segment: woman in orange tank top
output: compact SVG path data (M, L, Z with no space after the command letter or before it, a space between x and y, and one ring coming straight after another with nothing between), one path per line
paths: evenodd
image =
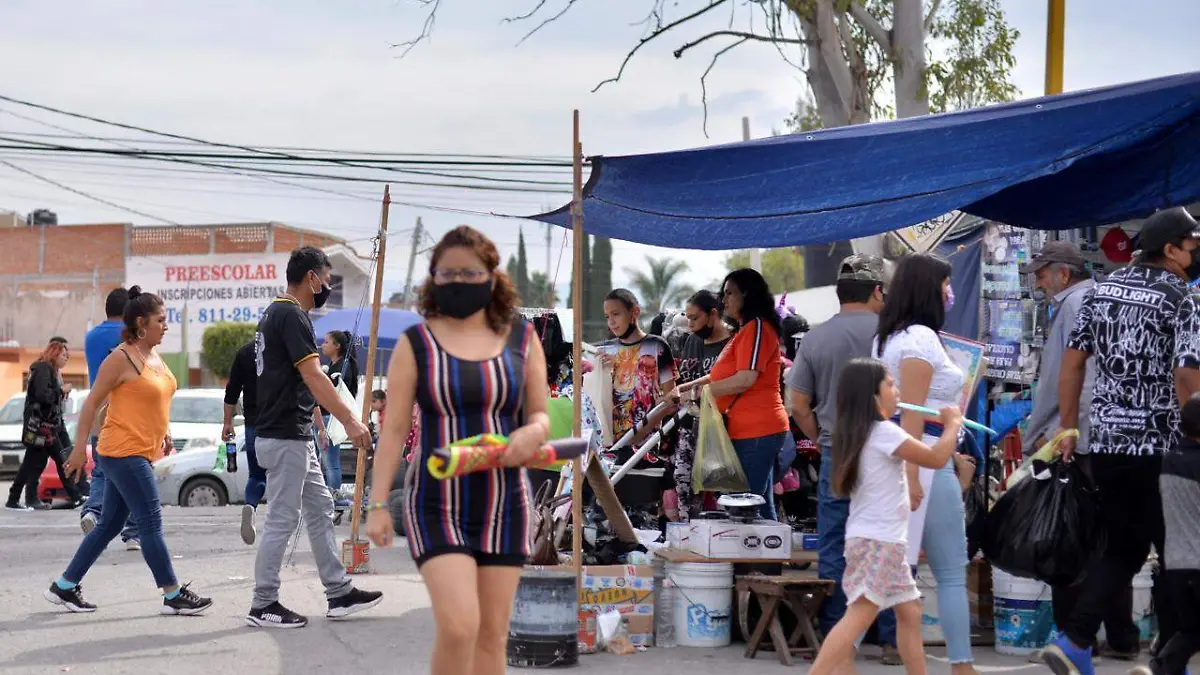
M176 380L156 351L168 328L163 300L136 287L129 288L129 301L124 312L124 341L104 361L80 414L75 447L65 466L70 474L81 473L86 462L86 442L99 409L107 402L106 418L99 435L95 458L110 483L105 495L99 523L85 536L64 574L44 593L47 600L75 612L94 612L97 607L83 599L80 581L122 528L131 513L139 528L143 556L163 592L162 615L198 615L213 603L178 584L163 535L161 507L152 465L170 443L168 422L171 399L176 389Z

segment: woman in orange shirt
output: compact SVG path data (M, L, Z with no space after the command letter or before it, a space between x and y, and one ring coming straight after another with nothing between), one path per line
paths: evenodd
M759 510L762 518L776 520L773 498L774 466L789 427L779 385L781 376L780 321L775 309L774 297L762 275L751 269L739 269L729 274L722 284L724 315L736 322L739 328L716 361L708 376L685 385L686 390L696 391L701 386L708 385L719 410L724 414L729 435L747 478L751 492L763 496L767 503Z
M177 385L174 377L156 351L167 330L167 319L162 300L135 287L129 288L129 300L124 311L123 342L102 363L97 378L81 410L75 447L65 466L70 474L81 472L86 462L86 443L98 410L107 400L108 406L96 449L96 459L110 483L105 495L99 523L85 536L66 571L45 593L47 600L75 612L94 612L97 607L84 600L80 582L108 545L119 534L131 512L139 530L143 556L163 592L162 615L197 615L209 608L213 602L178 584L163 536L161 507L152 465L170 444L168 420L170 404Z

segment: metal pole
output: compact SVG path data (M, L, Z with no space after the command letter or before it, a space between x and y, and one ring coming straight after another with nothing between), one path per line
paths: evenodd
M406 309L411 308L413 303L412 292L412 279L414 274L415 264L423 231L422 220L418 216L414 230L404 289L404 304Z
M582 165L583 159L580 132L580 110L573 110L573 196L571 214L572 218L574 283L572 284L574 337L572 342L573 368L572 376L573 392L573 434L577 437L582 436L582 398L583 394L582 349L583 321L583 243L584 239L582 193ZM582 458L576 457L572 462L572 561L577 579L577 590L582 586L582 538L583 518L582 507L584 471Z
M1063 86L1065 28L1065 0L1048 0L1046 73L1045 78L1045 94L1052 95L1063 93Z
M749 256L749 264L752 269L761 273L762 269L761 248L755 247L750 249ZM749 117L742 117L742 140L747 141L751 140L750 129L750 122Z

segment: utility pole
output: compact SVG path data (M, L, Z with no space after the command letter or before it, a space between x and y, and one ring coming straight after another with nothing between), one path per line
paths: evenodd
M418 216L414 230L412 243L406 276L403 299L404 305L409 309L412 305L412 281L417 257L423 231L422 219Z
M1048 0L1047 39L1045 90L1046 95L1062 94L1064 77L1063 72L1065 33L1065 0Z
M762 271L761 249L757 247L750 248L749 259L751 268L761 273ZM750 122L749 117L742 117L742 140L747 141L751 140L750 129Z

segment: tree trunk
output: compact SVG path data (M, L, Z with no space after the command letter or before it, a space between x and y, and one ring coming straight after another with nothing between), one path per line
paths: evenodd
M856 90L865 89L865 83L856 83L849 64L844 56L833 0L787 0L787 6L799 19L804 37L808 42L807 51L807 79L813 92L815 107L825 129L868 121L867 116L856 110L855 101L861 97L856 94Z
M925 51L924 9L922 0L894 0L893 11L892 41L894 50L893 71L895 85L896 113L899 119L924 115L930 112L928 89L925 79L926 66Z

